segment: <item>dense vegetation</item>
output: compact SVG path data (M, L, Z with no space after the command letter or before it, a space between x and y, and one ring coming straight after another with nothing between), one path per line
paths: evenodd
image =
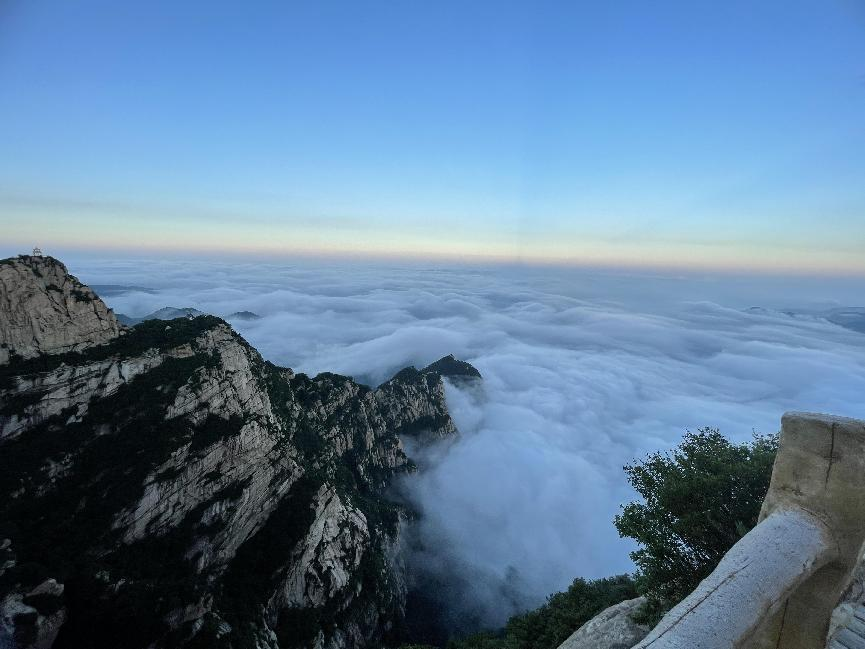
M138 355L152 349L162 352L193 340L204 332L224 323L221 319L211 316L201 316L193 319L181 318L169 321L155 320L143 322L127 330L124 334L109 342L82 350L56 354L42 354L33 358L25 359L13 354L10 362L0 367L0 390L15 390L15 377L55 370L62 365L78 366L114 358L126 358Z
M715 567L727 551L756 524L762 502L767 490L777 447L777 436L757 436L749 443L735 444L726 439L715 429L706 428L687 433L679 447L668 454L655 453L624 468L629 481L644 501L626 504L614 522L621 536L634 538L641 546L630 555L638 568L638 588L650 600L644 615L647 621L656 622L662 614L690 593Z
M578 577L567 590L550 596L545 604L536 610L513 616L508 621L504 629L497 633L479 633L462 640L449 642L448 649L556 649L571 633L604 609L617 603L637 596L635 581L626 574L610 578L588 581Z

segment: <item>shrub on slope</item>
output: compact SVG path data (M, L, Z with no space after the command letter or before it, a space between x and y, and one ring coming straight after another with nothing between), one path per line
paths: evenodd
M479 633L459 641L452 641L447 649L556 649L571 633L604 609L617 603L637 596L635 581L625 574L614 577L589 581L578 577L566 591L552 594L546 603L538 609L511 617L501 633Z

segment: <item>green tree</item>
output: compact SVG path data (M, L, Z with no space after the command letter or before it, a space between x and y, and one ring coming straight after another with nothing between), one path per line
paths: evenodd
M727 551L756 524L763 498L767 491L777 447L777 436L755 436L751 443L735 444L724 438L717 429L704 428L695 433L688 432L680 446L668 454L652 453L643 460L624 467L628 480L644 500L625 505L615 519L615 524L621 536L634 538L641 546L630 555L639 569L638 586L650 601L643 614L646 621L653 622L692 591L715 567Z
M637 595L634 581L627 574L608 578L589 581L577 577L566 591L552 594L545 604L535 610L513 616L508 621L503 631L496 633L485 632L472 635L465 639L449 643L448 649L556 649L570 634L604 609Z

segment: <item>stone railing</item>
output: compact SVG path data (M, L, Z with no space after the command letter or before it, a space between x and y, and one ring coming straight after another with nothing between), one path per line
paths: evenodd
M635 649L821 649L828 645L832 649L865 649L865 568L861 557L865 535L865 421L805 413L788 413L783 417L779 449L758 525L740 540L695 591L673 609Z

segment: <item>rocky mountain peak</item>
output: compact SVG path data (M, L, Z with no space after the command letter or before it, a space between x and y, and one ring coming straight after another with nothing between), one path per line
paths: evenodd
M421 372L433 372L448 378L477 379L481 379L482 377L479 371L469 363L457 359L451 354L438 360L424 368Z
M119 336L124 329L113 313L93 291L68 272L64 264L50 256L22 256L0 260L0 365L10 362L13 357L32 358L41 354L54 354L77 351L105 343Z
M19 649L219 647L223 649L361 649L379 646L398 629L405 608L406 582L400 542L401 530L413 513L385 496L394 476L415 470L400 437L412 434L420 443L455 435L441 373L411 368L375 390L332 372L312 377L270 364L222 319L211 316L146 321L126 330L98 297L52 258L21 257L0 261L0 333L6 355L0 369L0 646Z

